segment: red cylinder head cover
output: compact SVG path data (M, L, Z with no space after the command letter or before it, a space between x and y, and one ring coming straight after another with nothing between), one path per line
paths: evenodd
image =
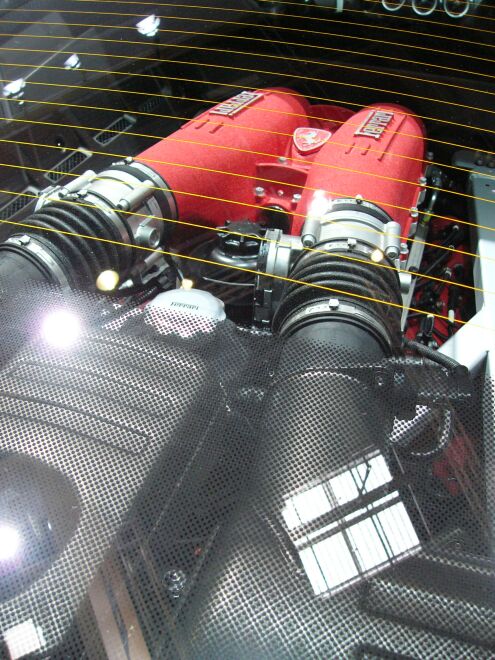
M376 104L363 109L347 120L320 149L314 158L292 228L292 234L300 234L304 219L315 197L320 205L323 196L330 204L333 199L344 198L353 198L357 196L382 208L392 219L401 225L403 237L408 236L412 220L411 208L416 207L422 188L420 182L424 169L425 133L422 123L404 107L390 104Z
M305 98L293 91L282 88L243 92L209 110L187 123L176 132L142 153L137 159L151 167L162 176L174 194L177 202L179 218L183 221L197 221L216 226L224 225L226 220L244 219L255 220L260 210L255 206L261 201L252 193L256 187L257 164L273 154L272 160L284 153L297 127L308 125L308 112L311 106Z

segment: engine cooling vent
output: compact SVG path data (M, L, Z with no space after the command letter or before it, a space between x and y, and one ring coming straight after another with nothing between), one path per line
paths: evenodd
M102 145L106 145L112 142L119 137L119 135L128 131L132 128L136 122L135 118L127 114L124 114L110 123L106 128L98 133L94 138L95 142Z
M161 105L162 99L158 97L151 97L146 100L137 107L140 112L152 112Z
M72 152L67 156L66 156L54 166L52 170L48 172L45 176L51 183L57 183L64 176L69 173L92 156L92 153L86 150L80 149Z
M0 221L7 220L15 215L29 204L33 200L33 196L39 192L34 187L29 187L25 189L6 204L0 208Z

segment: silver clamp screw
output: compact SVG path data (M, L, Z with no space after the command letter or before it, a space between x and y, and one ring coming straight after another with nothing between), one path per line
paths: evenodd
M390 246L385 249L385 253L388 258L392 260L394 260L398 258L399 254L399 249L395 246Z

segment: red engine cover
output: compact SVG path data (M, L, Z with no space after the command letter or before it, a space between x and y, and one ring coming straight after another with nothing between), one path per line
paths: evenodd
M366 200L375 203L389 214L391 218L401 224L403 236L407 236L412 221L409 210L416 205L421 188L419 184L424 168L425 133L422 123L401 106L388 104L377 104L363 109L346 121L316 155L306 182L306 189L298 207L292 233L299 234L309 207L316 191L325 191L327 199L361 196Z
M323 191L328 199L360 196L380 206L402 226L404 237L408 234L411 221L409 209L416 205L420 188L418 181L423 172L424 132L422 124L404 108L394 105L375 105L356 113L337 106L311 106L306 99L291 90L278 88L242 93L210 109L140 155L137 159L148 164L160 174L176 195L180 220L216 226L224 225L226 220L259 219L260 207L277 206L286 212L292 222L292 234L299 234L316 191ZM253 192L258 186L263 192L257 195Z
M186 124L178 131L145 151L136 159L148 164L160 174L174 192L178 206L180 220L200 221L211 225L222 226L226 220L245 219L255 220L259 212L254 206L257 202L253 193L256 183L256 164L266 159L265 154L283 155L296 127L308 125L308 112L311 106L305 98L290 90L279 88L243 93L216 106Z

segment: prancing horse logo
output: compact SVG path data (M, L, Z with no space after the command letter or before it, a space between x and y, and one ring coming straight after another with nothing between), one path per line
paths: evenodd
M307 154L312 153L320 149L330 138L332 134L328 131L321 129L315 129L308 127L300 127L295 130L293 137L294 144L299 152L303 154Z

